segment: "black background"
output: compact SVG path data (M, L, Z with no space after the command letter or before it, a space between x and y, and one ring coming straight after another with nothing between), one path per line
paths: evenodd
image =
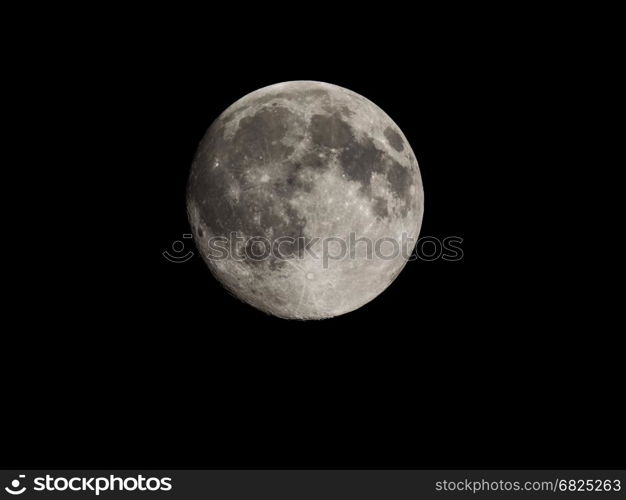
M570 180L585 168L581 156L567 156L569 110L562 101L569 91L560 79L569 52L567 39L556 48L535 42L543 26L538 15L531 33L509 14L490 22L485 12L408 13L390 5L377 12L351 11L341 16L332 6L310 5L286 10L228 13L152 11L87 14L28 48L28 57L13 57L33 77L23 78L30 97L19 102L35 103L21 150L23 208L28 228L25 273L12 290L19 303L17 328L3 340L6 430L1 453L3 467L148 468L315 467L388 468L608 467L616 464L618 355L611 329L579 302L580 269L571 267L573 233L564 228L571 213L581 225L582 211L569 207ZM184 191L195 148L212 121L232 102L263 85L298 79L327 81L361 93L384 109L407 135L419 163L425 189L425 214L421 236L462 236L464 257L460 262L412 262L384 294L351 314L320 322L294 322L268 317L225 293L197 255L189 262L174 265L161 255L188 230Z

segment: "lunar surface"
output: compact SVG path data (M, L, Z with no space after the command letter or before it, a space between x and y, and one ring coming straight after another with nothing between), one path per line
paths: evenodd
M419 234L423 212L423 188L417 161L406 138L396 124L377 106L362 96L344 88L322 82L294 81L272 85L250 93L226 109L211 126L199 145L188 182L187 209L197 247L213 275L236 297L264 312L287 319L323 319L353 311L372 300L387 288L403 268Z

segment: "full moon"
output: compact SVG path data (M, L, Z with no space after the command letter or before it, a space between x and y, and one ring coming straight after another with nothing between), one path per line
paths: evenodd
M197 248L216 279L236 297L262 311L282 318L308 320L334 317L357 309L381 294L396 278L406 263L416 243L423 217L423 188L417 160L404 134L384 111L359 94L332 84L310 81L292 81L261 88L236 101L217 118L200 142L191 170L187 191L187 210Z

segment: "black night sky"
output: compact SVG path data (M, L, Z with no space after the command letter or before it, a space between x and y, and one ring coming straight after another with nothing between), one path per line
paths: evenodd
M42 202L28 224L37 241L24 246L29 279L14 286L12 295L22 301L19 327L7 330L2 349L8 436L0 447L6 467L203 468L407 468L592 467L609 465L618 413L611 383L617 379L616 349L600 324L588 327L569 262L571 241L562 212L574 168L583 168L558 145L566 133L552 118L561 87L550 80L551 62L536 58L524 31L487 22L481 12L451 12L331 17L319 11L282 23L279 13L246 13L247 23L221 14L177 16L156 12L89 17L31 50L28 65L38 76L27 81L43 104L29 119L39 124L21 148L28 195L18 206ZM226 293L196 253L188 262L173 264L162 256L179 239L193 252L185 205L186 182L197 145L212 121L231 103L255 89L285 80L321 80L345 87L370 99L389 114L406 135L420 164L426 206L421 236L462 237L462 261L411 262L383 294L357 311L325 321L295 322L267 316Z

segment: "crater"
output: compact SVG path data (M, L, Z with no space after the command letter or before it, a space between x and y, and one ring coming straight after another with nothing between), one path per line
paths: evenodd
M411 178L409 170L394 160L391 160L387 173L387 179L392 189L397 196L404 200L408 201L411 184Z
M303 155L300 159L300 164L306 167L311 167L317 169L327 167L327 163L322 156L318 153L319 149L315 147L314 151L309 152Z
M390 127L387 127L384 131L384 135L389 143L396 151L400 152L404 150L404 146L402 137L394 130Z
M389 213L388 211L387 200L381 197L375 197L372 206L372 210L376 216L380 218L384 218L388 217Z
M360 143L355 142L341 152L340 157L342 168L348 179L354 181L358 182L364 187L368 187L372 172L380 172L384 169L383 152L376 147L371 139L367 138L364 142Z
M295 114L283 106L261 108L256 114L242 118L229 149L234 153L230 155L233 160L240 160L243 155L252 158L262 158L268 156L281 158L289 155L294 148L283 145L280 141L290 130L289 124L293 124L295 120Z
M337 112L329 116L317 114L311 118L310 129L312 141L316 144L330 148L340 148L345 146L351 142L353 138L352 130L349 124L342 120Z
M402 201L399 211L402 216L406 216L410 203L410 188L412 184L410 171L384 152L377 148L372 139L367 138L359 143L354 143L349 147L345 148L340 155L342 168L348 180L359 182L363 193L371 198L371 189L370 182L373 173L379 173L385 176L394 195ZM383 218L389 215L387 203L383 198L374 198L373 209L377 216Z

